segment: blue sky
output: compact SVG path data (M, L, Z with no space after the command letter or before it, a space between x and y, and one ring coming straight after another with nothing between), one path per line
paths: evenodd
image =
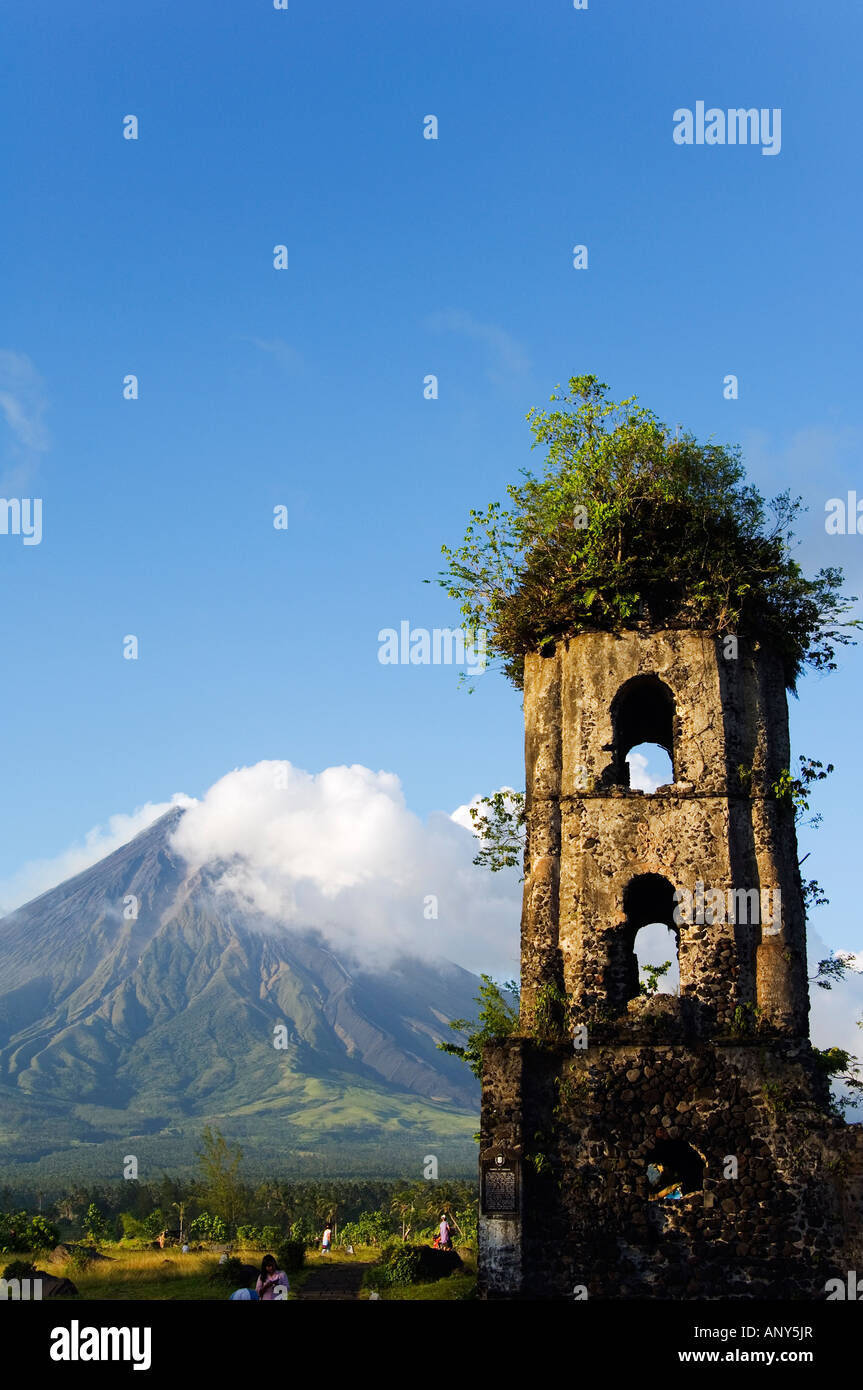
M525 414L571 374L588 371L698 434L741 443L753 477L769 495L790 485L810 506L801 530L804 564L844 564L851 592L863 592L863 536L826 536L824 502L863 485L861 454L859 80L863 13L855 3L590 1L586 12L565 3L292 0L286 13L261 0L63 4L7 4L0 61L3 150L0 495L43 498L42 544L0 535L3 742L0 880L31 859L55 856L113 814L183 791L196 797L231 768L276 757L312 771L350 762L398 773L413 812L451 810L478 792L523 783L520 697L491 673L468 696L450 667L383 667L376 658L381 627L454 625L455 606L432 585L442 542L459 540L469 507L486 504L531 461ZM804 680L791 714L795 748L839 767L818 798L825 824L802 844L832 900L815 924L832 946L858 950L857 879L861 651L843 652L837 674ZM782 150L675 145L672 112L702 100L718 107L782 108ZM589 269L572 269L573 244L589 246ZM289 270L273 270L273 246L288 245ZM139 376L139 400L122 399L126 373ZM739 400L722 398L726 373L739 376ZM423 399L425 374L439 376L439 400ZM288 506L289 530L273 530L274 505ZM138 115L139 140L122 139L126 114ZM438 116L439 140L423 139L423 117ZM122 641L136 634L140 659L123 660Z

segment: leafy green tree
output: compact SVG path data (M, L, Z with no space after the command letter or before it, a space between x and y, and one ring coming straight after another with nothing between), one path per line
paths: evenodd
M672 432L632 397L615 403L595 375L571 377L567 391L552 394L555 411L528 411L534 446L548 449L542 477L523 469L523 483L506 488L511 507L495 501L483 511L472 510L462 545L441 548L448 564L438 580L457 601L468 628L486 630L490 651L516 685L521 685L524 654L587 629L619 630L638 622L753 636L772 646L783 660L786 683L793 689L803 666L834 670L836 645L849 642L861 621L848 617L854 599L841 595L842 570L826 567L808 579L789 551L801 502L785 492L768 503L746 479L738 448L698 442L691 434Z
M28 1232L29 1249L36 1251L45 1251L54 1249L58 1242L59 1234L56 1226L40 1215L35 1215L30 1222Z
M0 1215L0 1253L16 1253L29 1250L29 1224L27 1215L25 1211L8 1211Z
M833 1047L821 1050L813 1047L813 1053L817 1064L826 1075L842 1084L846 1089L846 1095L832 1098L831 1109L840 1117L844 1117L844 1110L858 1108L863 1100L863 1077L859 1060L843 1048ZM856 1025L863 1028L863 1020Z
M341 1227L340 1238L342 1244L380 1246L393 1234L391 1217L381 1209L362 1213L355 1221L346 1223Z
M476 1248L478 1241L478 1205L475 1201L472 1205L455 1208L452 1213L452 1220L459 1237L459 1243Z
M227 1237L227 1231L225 1223L219 1215L206 1212L201 1212L192 1222L189 1228L189 1233L192 1238L198 1240L224 1242Z
M288 1239L282 1239L274 1248L274 1254L279 1268L290 1274L299 1271L304 1266L306 1243L301 1239L292 1238Z
M468 1064L475 1076L482 1079L482 1052L485 1044L510 1035L516 1030L519 1021L518 1002L519 987L515 981L509 981L500 986L490 975L482 974L480 987L476 1000L479 1009L478 1018L474 1021L464 1019L452 1020L449 1025L452 1030L467 1037L463 1045L450 1042L437 1043L438 1050L460 1058Z
M493 872L522 864L525 845L525 793L504 787L489 797L480 798L477 805L470 806L470 815L481 846L473 861L476 866L489 868Z
M298 1242L304 1245L313 1245L317 1243L319 1234L318 1223L307 1216L305 1216L291 1223L289 1233L291 1241Z
M203 1132L201 1149L196 1151L199 1162L207 1204L222 1218L230 1230L234 1229L238 1220L242 1218L245 1195L238 1173L243 1154L240 1146L231 1146L218 1129L213 1130L208 1125Z
M261 1228L250 1224L242 1224L237 1226L236 1233L236 1241L240 1248L251 1249L256 1249L261 1248L262 1243L261 1238Z
M120 1216L121 1238L126 1240L145 1239L149 1234L144 1223L129 1212L122 1212ZM152 1234L156 1235L164 1228L160 1224L157 1231Z
M162 1231L167 1229L168 1221L165 1214L161 1208L156 1208L146 1216L141 1224L145 1235L150 1239L154 1239L159 1236Z
M91 1202L87 1209L83 1223L83 1230L92 1245L98 1246L106 1239L108 1231L106 1220L96 1203Z

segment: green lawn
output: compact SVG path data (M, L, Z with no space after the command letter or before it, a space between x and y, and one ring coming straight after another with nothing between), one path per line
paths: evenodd
M218 1257L212 1254L182 1254L169 1248L164 1251L125 1251L110 1245L103 1251L110 1259L94 1262L85 1270L77 1271L37 1256L31 1257L38 1267L53 1275L71 1278L83 1300L175 1300L216 1301L226 1299L233 1290L220 1283L210 1282L210 1277L218 1266Z
M14 1259L29 1259L39 1268L54 1276L71 1278L83 1300L131 1301L168 1300L225 1301L233 1291L233 1286L211 1279L218 1267L218 1256L212 1253L191 1253L184 1255L175 1248L160 1250L129 1250L113 1243L102 1247L107 1259L97 1261L80 1271L37 1254L0 1257L0 1269ZM387 1300L425 1301L458 1300L471 1296L476 1282L475 1270L467 1269L433 1283L395 1286L380 1291L381 1298ZM378 1258L379 1250L373 1247L356 1247L353 1256L338 1248L331 1257L323 1257L318 1250L307 1252L304 1269L289 1275L291 1289L289 1298L294 1300L311 1272L331 1263L369 1265ZM245 1264L259 1265L264 1251L240 1250L235 1252ZM367 1299L370 1291L363 1289L359 1298Z
M382 1290L380 1295L383 1300L408 1301L459 1301L473 1297L476 1286L476 1274L472 1272L454 1274L433 1283L410 1285L398 1285L386 1290Z

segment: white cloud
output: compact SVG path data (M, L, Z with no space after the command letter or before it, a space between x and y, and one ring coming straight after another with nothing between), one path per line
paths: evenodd
M43 382L32 361L26 354L0 348L0 409L7 428L6 454L15 466L13 473L3 476L3 492L19 489L24 482L36 455L48 449L49 439L43 420L47 405Z
M267 761L233 771L217 781L199 801L177 792L168 802L149 803L130 814L119 813L58 856L28 863L0 885L0 903L7 912L91 866L133 838L175 805L186 810L172 839L172 847L186 860L190 873L206 866L216 873L216 892L234 895L245 908L269 918L273 924L319 929L336 948L380 965L400 953L452 960L468 969L509 977L517 973L521 892L517 870L491 874L472 864L477 841L463 822L464 806L452 815L434 813L425 823L407 808L398 776L357 766L331 767L314 776L285 762Z
M106 824L93 827L85 836L83 842L72 846L54 858L26 862L16 873L0 883L0 916L29 901L86 869L125 844L175 806L192 806L192 799L177 793L169 802L147 803L131 813L118 813L110 817Z
M849 969L857 973L863 973L863 951L853 952L841 950L834 952L837 957L845 962Z
M218 891L235 895L246 907L278 923L319 929L339 949L381 963L402 952L452 960L469 969L511 976L517 963L521 893L516 870L492 875L472 865L477 843L458 817L435 812L425 823L408 810L398 776L356 765L329 768L314 776L285 762L266 761L228 773L185 813L174 834L172 844L192 869L219 865ZM425 916L435 906L437 917Z
M657 777L652 774L648 758L643 754L634 751L629 753L626 760L630 768L630 787L650 793L655 792L659 785L663 784ZM663 778L663 782L670 782L671 774L670 772Z
M497 385L506 385L515 377L524 377L530 372L530 362L521 344L508 332L498 325L477 320L466 311L455 309L435 312L425 320L425 326L434 331L447 331L456 333L483 344L488 350L491 360L486 372L487 378Z
M291 375L303 367L303 359L299 351L280 338L265 340L254 336L246 339L260 350L272 355L283 369Z

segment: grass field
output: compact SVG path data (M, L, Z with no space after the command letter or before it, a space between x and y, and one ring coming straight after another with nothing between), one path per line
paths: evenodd
M457 1273L433 1283L395 1286L392 1290L381 1291L381 1299L400 1301L461 1301L472 1297L476 1287L476 1272Z
M70 1278L78 1289L80 1299L90 1301L143 1301L158 1300L226 1301L234 1287L212 1278L218 1267L218 1255L211 1253L191 1253L184 1255L179 1250L129 1250L109 1243L103 1248L107 1259L96 1261L83 1270L73 1270L64 1262L55 1262L42 1255L0 1256L0 1268L13 1259L30 1259L40 1269L55 1276ZM462 1299L470 1296L476 1280L475 1271L469 1269L433 1283L395 1286L381 1291L380 1296L384 1300L441 1301ZM340 1249L327 1258L316 1251L308 1252L303 1270L289 1276L291 1301L301 1301L302 1288L314 1271L341 1266L371 1265L381 1253L374 1247L356 1247L353 1256ZM235 1252L244 1263L259 1266L265 1251L241 1250ZM368 1299L368 1289L358 1293L361 1299Z
M53 1275L70 1278L77 1288L81 1298L89 1300L224 1300L230 1293L223 1284L210 1281L218 1263L218 1257L211 1254L182 1254L178 1251L124 1251L109 1245L104 1250L109 1259L96 1261L83 1271L69 1269L66 1264L33 1257L38 1267Z

